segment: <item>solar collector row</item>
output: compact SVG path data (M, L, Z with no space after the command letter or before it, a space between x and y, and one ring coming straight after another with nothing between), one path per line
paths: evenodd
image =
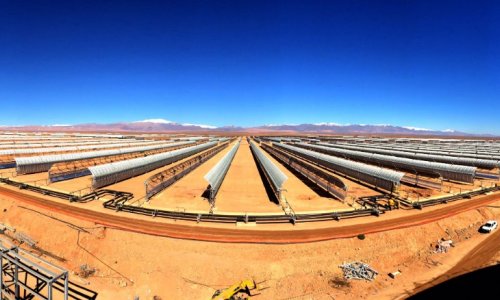
M500 155L490 155L471 153L466 153L450 151L423 150L405 147L402 147L398 145L378 145L368 144L362 143L364 144L358 144L361 146L374 147L382 149L397 150L418 153L430 154L445 155L459 157L475 158L479 159L500 160ZM353 145L351 144L346 144L342 143L342 145Z
M94 189L109 185L150 171L164 166L217 145L217 142L208 142L206 143L181 149L140 158L138 158L91 167L88 168L92 175L92 185Z
M448 164L437 162L432 162L401 157L352 150L335 148L323 146L300 143L298 146L333 155L346 157L350 159L361 161L372 164L379 164L386 167L399 169L422 174L434 175L439 174L439 176L445 179L456 181L471 183L474 181L476 171L476 167Z
M459 157L448 156L433 154L419 153L396 150L382 149L374 147L369 147L353 145L330 144L328 143L318 143L317 145L329 147L347 149L360 151L374 153L383 154L414 159L438 162L471 166L479 167L481 168L492 169L499 166L500 162L499 161L473 158Z
M161 142L152 141L152 142L135 143L105 144L92 145L74 146L60 147L38 148L16 149L4 150L0 150L0 156L12 155L33 154L39 153L62 152L89 150L98 149L111 148L130 147L140 145L146 145L157 144Z
M169 148L186 145L195 143L187 141L189 142L167 143L147 146L123 148L106 150L75 153L59 154L39 156L23 157L15 158L16 164L16 171L20 174L25 174L43 172L47 171L51 168L53 164L73 161L87 159L117 155L137 152L141 152L160 149Z
M452 152L463 153L481 154L490 155L497 155L500 153L500 149L492 147L479 148L477 147L470 147L459 145L448 146L444 147L426 146L410 147L398 145L390 144L385 144L385 146L394 146L405 147L405 148L421 150L436 151Z
M110 144L124 144L122 143L137 144L144 143L144 141L111 141L93 140L88 141L79 141L69 142L59 143L61 142L55 143L38 143L16 144L0 144L0 149L10 149L33 148L37 148L58 147L73 146L88 145L99 144L103 143Z
M0 137L0 141L31 141L35 140L52 141L56 141L75 140L81 139L83 138L67 137L55 137L35 136L16 137L8 136L10 137L5 136L7 137Z
M251 149L256 159L258 164L261 168L275 195L277 200L281 201L281 193L284 182L288 179L286 175L275 165L273 163L252 140L250 144Z
M404 175L404 173L399 172L374 166L328 155L294 146L283 144L277 144L273 143L273 146L287 150L298 155L299 156L312 161L322 166L342 174L390 192L397 190Z
M210 197L209 195L210 201L214 201L215 198L231 164L238 149L240 145L240 139L225 156L203 177L209 184Z

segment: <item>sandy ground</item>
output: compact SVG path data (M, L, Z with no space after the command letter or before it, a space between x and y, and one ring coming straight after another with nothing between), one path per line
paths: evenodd
M288 178L282 187L286 190L283 194L293 209L297 212L311 210L311 208L318 210L328 210L342 208L347 208L348 206L332 197L328 197L325 193L316 192L308 185L306 183L307 179L303 178L302 180L294 174L286 167L264 150L265 149L260 148L264 155L270 159ZM311 182L310 186L314 186Z
M202 196L208 185L207 181L203 178L231 149L236 142L236 141L208 160L181 179L166 189L154 196L148 203L143 205L145 207L158 208L176 210L181 210L200 211L206 213L209 211L210 206L207 199Z
M215 289L224 287L245 278L253 278L258 281L266 280L264 285L269 286L256 299L333 299L392 299L404 296L406 292L447 271L487 236L477 233L478 226L486 220L500 217L499 202L488 207L463 213L450 218L417 227L396 230L368 235L365 240L351 238L304 244L276 245L244 244L223 244L172 239L126 232L102 227L92 223L81 221L37 208L32 208L0 197L0 208L1 222L8 224L38 241L38 247L48 252L43 257L72 271L77 271L82 264L88 264L97 270L96 275L83 279L72 273L71 280L99 292L98 299L133 299L138 296L142 299L153 299L154 294L162 299L209 299ZM374 282L343 281L338 264L358 259L369 264L380 273ZM439 238L452 239L457 245L447 253L441 254L433 253L433 247ZM390 279L387 274L398 269L403 273L395 279ZM39 254L39 250L31 250Z
M216 199L216 207L215 212L270 212L281 213L282 210L278 204L272 201L271 195L267 194L264 182L265 178L261 178L258 168L251 151L248 143L244 137L222 184Z

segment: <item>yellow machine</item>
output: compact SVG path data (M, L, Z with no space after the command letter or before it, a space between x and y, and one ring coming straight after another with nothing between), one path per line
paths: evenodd
M211 299L214 300L237 300L250 299L252 289L253 290L258 289L257 284L253 279L247 279L233 285L225 289L217 290L214 294Z

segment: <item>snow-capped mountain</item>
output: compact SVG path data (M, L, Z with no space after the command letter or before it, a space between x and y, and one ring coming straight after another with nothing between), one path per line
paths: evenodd
M205 129L214 129L218 127L209 125L201 124L181 123L175 123L175 122L164 119L145 119L147 120L135 121L131 123L145 123L162 124L166 124L179 125L189 127L199 127Z
M4 130L12 129L17 130L44 131L92 131L96 132L100 131L111 132L237 132L260 133L286 133L349 134L357 134L361 135L370 134L411 135L450 136L461 136L472 135L451 129L441 130L434 130L425 128L409 126L396 126L388 124L342 124L331 122L323 122L311 124L270 124L253 127L228 126L218 127L204 124L188 123L181 123L159 118L152 118L138 121L104 124L90 123L86 124L68 125L67 124L20 126L0 126Z

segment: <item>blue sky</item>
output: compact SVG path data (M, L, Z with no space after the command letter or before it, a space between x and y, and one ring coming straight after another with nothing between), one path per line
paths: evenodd
M450 128L467 132L500 134L500 4L496 1L171 1L32 1L0 0L0 124L71 124L93 122L102 123L160 118L189 123L250 126L264 124L325 122L402 125L438 129Z

